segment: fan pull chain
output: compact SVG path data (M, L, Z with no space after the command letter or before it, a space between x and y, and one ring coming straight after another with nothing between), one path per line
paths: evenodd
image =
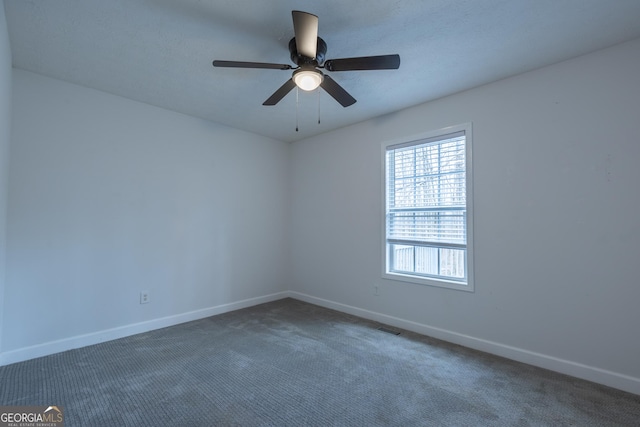
M296 87L296 129L295 129L297 133L299 131L298 126L298 119L299 101L299 89L300 88Z
M318 95L318 124L322 123L321 122L320 115L320 90L318 87L317 91Z

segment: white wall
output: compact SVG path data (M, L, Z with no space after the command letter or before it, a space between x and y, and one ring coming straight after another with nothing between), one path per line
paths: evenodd
M4 9L4 1L0 0L0 354L2 351L2 316L4 309L5 266L7 199L8 199L9 159L11 112L11 87L12 63L9 39Z
M13 126L8 217L8 248L3 347L6 363L215 313L225 307L233 308L274 298L286 290L285 275L288 199L288 144L23 71L13 70ZM151 291L151 304L139 305L139 294L143 290Z
M640 242L640 189L640 133L638 129L640 106L640 39L293 144L292 150L292 285L299 297L517 359L640 393L640 342L638 338L640 285L637 267ZM382 192L381 142L466 122L473 122L475 234L475 294L381 279ZM373 285L379 285L381 296L373 296Z

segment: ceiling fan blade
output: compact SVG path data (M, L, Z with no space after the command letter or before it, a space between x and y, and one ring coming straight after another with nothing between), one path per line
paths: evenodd
M314 59L316 58L317 48L318 26L318 16L306 12L298 11L292 11L294 29L297 52L302 55L309 58Z
M392 55L371 56L363 57L333 59L325 61L324 68L330 71L370 70L398 69L400 65L400 57L397 53Z
M355 103L356 99L354 98L344 89L336 82L332 79L329 76L325 75L323 81L320 86L330 95L345 108Z
M263 105L267 106L271 106L275 105L283 98L296 86L292 78L287 81L269 97L263 104Z
M245 68L271 69L288 70L292 68L290 65L286 64L261 63L257 62L228 61L221 60L213 60L213 66L216 67Z

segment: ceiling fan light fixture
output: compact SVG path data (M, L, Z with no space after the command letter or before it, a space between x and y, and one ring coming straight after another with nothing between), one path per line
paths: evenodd
M312 91L319 87L323 80L323 74L319 71L315 69L310 69L300 69L296 70L293 74L293 79L296 85L301 89L307 91Z

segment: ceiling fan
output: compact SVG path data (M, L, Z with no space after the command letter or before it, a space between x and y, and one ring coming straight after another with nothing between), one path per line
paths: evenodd
M335 59L324 60L327 49L325 41L318 36L318 16L309 13L300 11L292 11L294 30L294 36L289 43L290 58L297 67L293 67L287 64L214 60L212 66L217 67L275 69L286 70L294 69L292 77L271 95L263 104L269 106L275 105L296 86L303 90L308 91L314 90L319 86L345 108L353 104L357 101L344 89L330 77L318 69L322 68L330 72L339 71L398 69L400 64L399 54Z

